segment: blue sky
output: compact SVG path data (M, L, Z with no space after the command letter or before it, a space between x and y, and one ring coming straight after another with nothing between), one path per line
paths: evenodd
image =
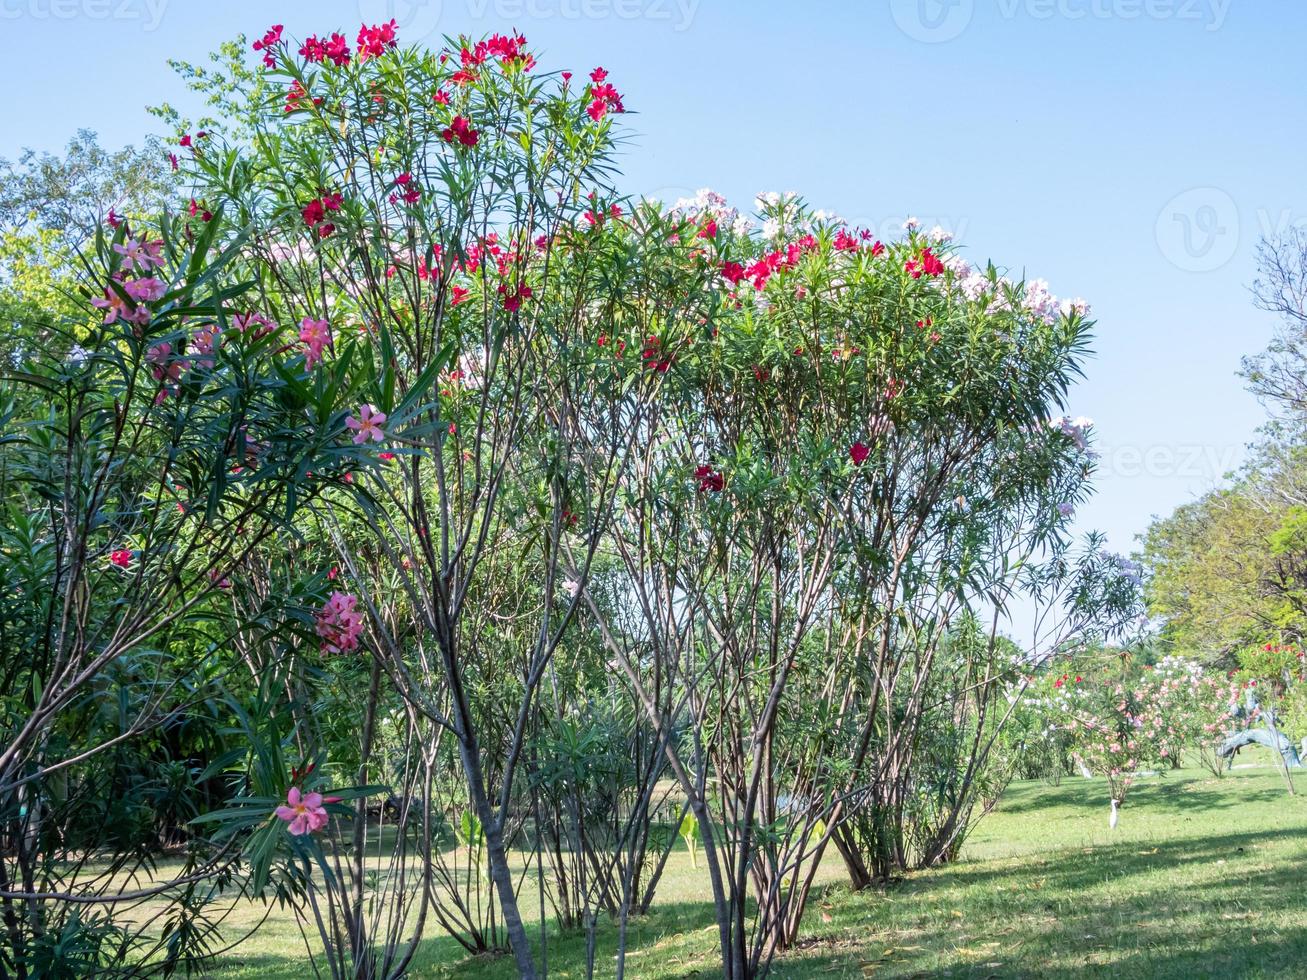
M1090 299L1098 322L1095 358L1073 396L1070 412L1094 417L1104 457L1097 498L1076 517L1081 529L1102 528L1116 550L1129 551L1148 520L1205 491L1239 462L1263 415L1235 375L1240 357L1263 347L1275 323L1250 303L1254 248L1261 235L1307 219L1305 103L1307 4L1294 0L527 0L280 2L173 0L0 0L0 29L7 55L0 65L0 154L12 158L25 146L55 151L80 125L96 129L107 146L139 141L154 125L143 106L165 100L187 106L166 58L199 59L222 39L280 22L294 38L396 16L404 39L517 28L528 37L546 69L607 67L626 100L634 138L624 160L626 190L670 199L709 185L743 206L763 190L794 190L855 222L893 233L909 214L954 231L970 256L1048 279L1055 293Z

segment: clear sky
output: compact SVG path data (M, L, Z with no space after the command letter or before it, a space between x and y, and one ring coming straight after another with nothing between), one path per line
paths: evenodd
M223 39L283 22L293 38L397 17L403 40L520 29L548 69L607 67L625 99L635 137L624 159L626 190L672 199L708 185L745 207L760 190L794 190L853 221L892 234L909 214L954 231L970 256L1048 279L1055 293L1090 299L1097 319L1097 355L1069 408L1095 419L1104 457L1098 496L1077 518L1080 527L1104 529L1114 550L1129 551L1150 518L1205 491L1238 464L1263 415L1235 376L1240 357L1263 347L1275 323L1250 303L1254 248L1262 234L1307 220L1307 2L1292 0L442 0L388 3L384 0L1 0L0 155L12 158L24 147L58 150L77 127L95 128L107 146L136 143L154 127L143 106L165 100L188 105L165 59L199 59Z

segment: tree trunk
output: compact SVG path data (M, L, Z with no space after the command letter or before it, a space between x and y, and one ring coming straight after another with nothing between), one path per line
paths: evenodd
M1226 738L1217 751L1218 756L1231 761L1238 750L1251 744L1258 744L1280 752L1285 766L1289 768L1302 768L1302 763L1296 749L1287 737L1277 732L1278 740L1265 728L1256 728L1238 732Z

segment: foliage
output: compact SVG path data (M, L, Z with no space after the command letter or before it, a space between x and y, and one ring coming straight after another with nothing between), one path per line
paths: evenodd
M403 977L433 924L471 953L509 952L523 977L546 955L528 936L514 849L530 848L545 903L565 930L583 930L593 971L601 914L617 922L616 971L623 975L630 916L647 910L680 836L702 848L725 976L761 977L798 936L826 848L836 847L855 885L952 859L1016 769L1001 740L1026 691L1021 672L1129 629L1137 617L1137 567L1066 528L1093 485L1092 423L1062 414L1090 346L1088 306L962 259L945 234L909 226L900 240L882 243L789 195L763 195L752 219L709 192L676 204L622 199L615 185L623 98L601 67L582 80L540 73L522 37L448 38L439 52L399 45L393 21L292 43L275 26L254 45L260 68L228 44L209 67L177 66L215 115L179 131L167 178L136 183L84 136L64 160L26 157L13 199L21 204L61 174L121 190L133 203L94 227L81 254L47 234L81 220L63 206L7 239L3 303L15 321L18 397L5 409L0 494L10 514L0 566L5 598L0 816L17 848L0 884L14 969L197 970L217 941L216 905L233 892L292 907L309 950L334 976ZM116 914L77 911L127 901L118 876L150 868L167 845L187 848L185 871L141 894L171 901L162 939ZM1149 699L1101 689L1154 743L1172 745L1158 687ZM997 624L1023 599L1040 611L1031 650L1004 640ZM16 904L34 894L42 912L19 922Z

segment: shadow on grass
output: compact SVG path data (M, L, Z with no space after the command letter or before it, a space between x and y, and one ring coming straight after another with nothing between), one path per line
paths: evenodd
M1304 832L1283 829L1220 835L1153 845L1137 842L1071 849L1023 867L955 866L909 879L891 898L911 910L906 916L869 916L883 931L873 931L866 946L894 946L910 935L913 954L855 961L837 948L811 962L811 975L902 977L1043 977L1066 980L1076 977L1217 978L1307 977L1307 892L1302 887L1301 852L1285 847L1280 863L1269 865L1255 852L1266 845L1302 843ZM961 906L965 914L941 912Z
M1257 847L1279 841L1302 842L1307 832L1305 828L1255 831L1196 837L1170 841L1134 840L1105 845L1101 844L1050 852L1046 858L1033 860L1029 869L1047 881L1049 890L1078 890L1099 885L1109 878L1120 879L1244 856ZM907 886L916 889L981 887L998 879L1012 877L1013 867L991 861L975 864L964 861L941 868L940 873L908 879ZM1302 869L1294 868L1286 871L1302 882Z
M1199 788L1205 781L1191 776L1169 776L1164 775L1137 782L1130 788L1126 807L1143 807L1162 812L1178 812L1199 809L1208 811L1238 808L1248 804L1270 803L1285 799L1286 794L1283 788L1238 788L1238 782L1222 783L1222 788ZM1099 779L1078 779L1074 782L1067 781L1055 786L1041 786L1037 789L1025 789L1019 794L1012 794L1001 802L997 811L1006 814L1017 814L1056 808L1097 813L1107 810L1108 791L1105 782Z
M1142 848L1137 842L1073 850L1030 868L951 867L912 878L885 893L852 893L838 885L822 895L833 914L830 925L817 920L820 899L811 905L799 947L775 962L774 978L865 977L1044 978L1066 980L1083 977L1173 978L1307 977L1307 897L1297 863L1268 868L1235 862L1199 887L1172 872L1188 864L1210 864L1228 855L1246 855L1256 846L1301 837L1291 830L1221 836ZM631 919L626 976L682 980L717 977L716 932L711 902L679 902L659 906L647 916ZM468 956L448 937L433 937L422 944L410 975L416 978L510 980L516 975L510 956ZM585 977L587 938L583 932L560 933L550 924L547 952L550 976ZM311 975L292 960L262 955L226 964L240 980L288 980ZM594 976L613 977L616 928L606 921L598 928ZM1264 923L1255 910L1259 896L1303 926ZM938 911L961 905L960 917Z
M841 884L824 885L809 906L799 947L776 961L773 978L1019 978L1135 977L1174 980L1307 977L1307 898L1301 861L1307 856L1307 819L1267 804L1285 799L1283 791L1263 781L1209 781L1191 774L1137 783L1129 795L1125 820L1136 807L1154 821L1140 837L1119 836L1104 843L1070 844L1080 830L1030 855L963 861L914 876L884 892L853 893ZM635 980L684 980L719 977L715 920L710 900L665 903L630 923L626 976ZM1024 833L1038 821L1064 824L1104 812L1103 782L1080 780L1053 787L1023 787L1003 801L1001 813L1040 811L1014 824L1013 833ZM424 940L410 974L414 978L510 980L516 975L511 957L470 957L449 937ZM224 963L223 980L299 980L313 973L290 953L286 958L260 954ZM588 937L582 932L560 933L551 919L546 950L550 978L584 978ZM613 977L616 926L602 921L597 932L594 976ZM1243 810L1274 809L1272 827L1240 825ZM1202 813L1215 814L1204 827Z
M1103 977L1155 980L1162 978L1186 978L1192 980L1263 980L1307 977L1307 966L1302 959L1307 942L1307 929L1298 929L1280 933L1246 948L1186 948L1184 937L1161 937L1163 943L1126 952L1090 942L1082 943L1080 951L1088 956L1061 966L1046 956L1010 955L1002 950L977 957L945 956L930 958L929 963L903 958L891 963L889 957L850 958L836 947L832 953L805 960L801 966L781 960L771 977L775 980L790 978L876 978L884 980L948 977L963 980L997 980L1001 978L1039 978L1043 980L1075 980ZM688 975L706 977L718 975L706 973ZM1085 961L1098 955L1100 962Z
M1072 849L1027 867L958 864L914 877L884 893L853 893L838 885L824 893L834 914L829 925L818 919L820 899L810 904L799 947L777 960L772 978L829 977L1042 977L1065 980L1081 977L1202 978L1307 977L1307 896L1296 861L1268 869L1237 860L1221 867L1217 861L1250 857L1259 846L1301 840L1302 832L1281 829L1161 843L1131 842ZM718 977L715 922L711 902L665 904L630 922L626 976L686 979ZM465 957L447 938L425 942L412 975L460 980L509 980L516 975L509 957ZM586 938L583 932L560 933L551 926L547 945L551 976L585 977ZM597 937L594 976L613 977L616 928L601 922ZM1248 907L1257 896L1304 926L1262 925ZM929 915L932 909L960 905L966 912L956 920ZM1209 876L1197 888L1182 870L1197 865Z

